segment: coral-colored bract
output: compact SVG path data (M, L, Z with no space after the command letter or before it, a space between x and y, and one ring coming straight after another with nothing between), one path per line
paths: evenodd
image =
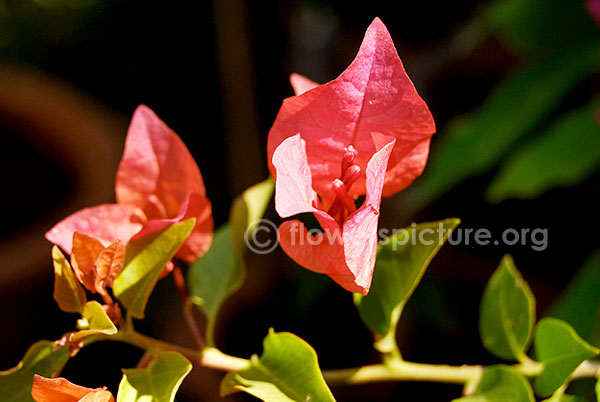
M35 374L31 394L33 399L37 402L114 402L115 400L112 394L104 388L92 389L84 387L74 384L63 378L46 378Z
M328 210L324 210L311 184L311 170L308 164L304 140L297 135L287 139L278 147L273 156L273 163L277 171L275 205L277 212L284 218L298 214L310 212L314 214L323 229L323 234L317 235L309 233L304 225L298 220L285 221L279 228L279 240L284 251L299 264L313 271L326 274L347 290L364 294L369 291L377 249L377 228L383 183L389 158L396 140L387 136L388 142L372 156L367 165L365 174L367 191L366 198L362 206L356 210L347 190L360 173L360 169L352 163L356 153L352 148L348 149L342 163L342 177L334 181L333 190L337 197Z
M116 240L107 247L105 247L97 240L91 237L76 231L73 235L73 242L71 264L74 272L79 281L83 284L85 288L93 292L97 292L105 297L109 297L106 291L106 287L112 287L114 280L119 274L122 271L125 259L125 247L120 240Z
M84 209L73 214L61 221L46 234L46 238L70 254L73 246L72 242L73 234L76 231L99 240L106 247L118 240L125 244L134 239L164 228L172 224L192 217L196 218L196 225L192 233L175 256L189 263L194 262L207 251L212 240L213 224L210 201L206 198L204 183L198 167L191 155L179 137L146 106L140 105L134 114L127 135L124 153L118 169L116 183L117 204L107 204Z
M375 19L368 29L357 56L348 68L334 81L312 88L309 80L297 75L292 75L292 83L298 95L285 99L269 134L267 149L270 171L275 176L276 172L271 162L274 151L286 138L298 134L305 140L308 160L313 176L313 185L320 197L327 197L332 181L339 176L340 163L346 146L352 145L359 152L355 163L364 171L371 156L375 153L377 147L371 134L377 133L396 138L397 142L391 155L382 195L389 196L405 188L423 171L428 154L430 139L435 131L435 124L425 102L421 99L405 71L387 29L379 19ZM365 194L365 178L363 174L349 191L352 196Z
M368 29L355 61L337 78L323 86L297 74L292 74L290 81L297 95L284 100L268 138L269 167L276 180L276 208L280 216L285 217L308 212L314 213L323 230L323 235L310 234L300 221L286 221L279 228L280 242L285 252L299 264L313 271L327 274L348 291L366 294L369 290L377 249L377 227L381 195L389 196L405 188L422 172L427 160L430 139L435 131L435 124L425 102L421 99L407 75L387 30L379 19L375 19ZM356 210L355 199L361 195L367 195L364 204Z

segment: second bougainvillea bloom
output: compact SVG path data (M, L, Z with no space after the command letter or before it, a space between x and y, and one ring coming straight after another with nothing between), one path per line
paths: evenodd
M106 298L110 298L106 290L107 287L112 287L114 281L123 269L125 258L125 247L120 240L116 240L105 248L101 242L91 237L76 231L73 235L71 265L74 272L77 278L84 287L94 293L98 293Z
M46 378L35 374L31 394L33 399L37 402L115 402L113 395L105 388L91 389L74 384L63 378Z
M175 255L188 263L194 262L207 251L212 240L213 224L210 201L206 198L204 184L199 168L186 147L178 136L148 108L142 105L134 113L127 135L124 153L118 168L115 188L117 203L87 208L73 214L61 221L46 234L46 238L70 254L73 246L73 232L79 232L99 240L105 248L117 240L125 244L131 240L164 228L172 224L192 217L196 218L196 225L192 233Z
M285 252L299 264L313 271L326 274L348 291L367 294L370 287L377 249L377 229L382 190L387 166L396 140L390 137L381 137L376 140L377 144L382 144L370 158L364 173L366 190L366 197L362 206L357 210L348 190L362 174L360 167L354 163L358 152L351 146L347 148L341 161L341 173L338 179L333 181L327 195L334 200L328 208L324 209L313 187L311 169L307 162L306 144L299 134L283 141L274 153L272 161L277 173L276 183L275 206L279 215L285 218L302 213L313 213L321 226L322 232L311 232L298 220L285 221L279 228L279 241Z
M313 176L313 185L319 195L327 192L332 183L339 175L339 165L344 153L344 148L352 145L358 152L355 163L364 171L370 158L375 152L377 147L371 136L375 133L393 137L397 142L392 152L386 174L383 195L389 196L405 188L423 171L428 155L430 139L435 131L435 124L426 104L420 97L406 73L389 34L381 20L375 19L368 29L357 56L348 68L336 79L326 84L316 86L314 82L298 75L292 75L291 81L298 95L285 99L269 134L267 149L269 162L276 149L286 138L298 134L305 140L308 160ZM366 194L366 179L363 174L349 190L352 196ZM270 162L271 174L276 175L274 167Z

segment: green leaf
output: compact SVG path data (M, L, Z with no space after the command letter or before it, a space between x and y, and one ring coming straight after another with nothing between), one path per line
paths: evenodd
M476 392L473 396L465 397L457 399L453 402L534 402L535 400L530 384L524 376L506 366L499 365L491 367L484 372Z
M600 249L591 256L577 272L560 297L550 309L549 315L567 322L572 325L575 331L585 339L592 343L596 342L600 343L600 292L597 291L600 289Z
M117 328L99 303L95 301L89 301L84 307L82 313L82 317L77 324L79 331L73 335L71 339L73 342L77 342L90 335L100 333L108 335L113 335L117 333Z
M534 344L537 360L544 365L543 372L534 380L534 387L537 394L546 398L567 381L569 377L582 362L598 354L599 350L588 344L578 336L572 327L563 321L553 318L544 318L538 323L535 335Z
M535 320L535 299L528 285L515 267L511 256L506 255L492 276L485 289L481 302L479 326L481 339L486 349L495 355L503 359L510 360L514 359L522 361L525 357L525 351L530 341Z
M495 203L511 197L526 199L534 198L551 188L561 186L572 186L580 183L600 166L600 129L597 122L598 102L591 102L588 106L564 116L533 142L529 143L518 149L505 161L487 191L488 198Z
M596 393L596 396L597 402L600 402L600 379L598 379L596 383L595 389Z
M563 50L567 47L598 37L598 30L591 17L585 10L582 2L570 0L498 0L487 11L485 15L492 29L506 45L518 51L523 52L541 54L555 53Z
M579 396L575 395L561 394L556 394L558 395L554 395L549 398L542 401L543 402L585 402L585 399Z
M54 342L46 341L38 341L29 348L21 362L14 368L0 372L0 400L4 402L33 402L31 395L31 390L33 383L33 376L36 374L46 377L54 377L63 367L69 358L69 346L58 347Z
M229 295L236 291L242 284L244 276L243 268L234 252L231 237L231 227L226 223L215 232L210 249L203 257L191 266L188 272L188 283L192 300L206 316L208 320L206 338L209 346L214 346L214 338L213 333L219 308Z
M246 392L266 402L297 402L316 401L323 402L334 401L334 398L324 380L317 361L317 356L313 348L300 338L290 333L276 333L271 329L263 344L263 353L260 359L253 355L249 368L236 372L227 374L221 384L221 395L225 396L240 391Z
M232 204L230 215L230 222L232 229L232 241L237 255L241 258L246 250L245 239L246 235L251 235L256 228L256 223L262 218L271 198L273 194L275 184L273 178L268 179L253 186L243 192L241 196L237 197Z
M391 352L395 344L395 336L396 328L402 309L421 279L430 262L446 240L452 231L459 223L459 219L448 219L441 221L421 224L402 230L390 237L386 243L379 245L371 288L367 296L355 295L355 302L361 317L370 330L379 336L381 340L375 345L381 352Z
M58 247L54 246L52 249L52 255L55 275L54 290L53 296L62 311L73 313L82 313L83 307L87 300L85 292L75 275L69 263Z
M144 318L144 310L149 297L164 267L172 258L191 232L195 224L194 218L174 224L162 230L133 241L127 245L126 258L123 271L114 281L113 290L115 295L128 310L132 317L139 318Z
M117 402L173 402L175 398L176 393L184 379L191 370L193 366L187 359L177 352L164 352L157 355L154 361L147 367L143 369L123 369L124 374L119 386L117 397Z
M268 179L249 188L239 197L234 201L230 216L230 224L225 224L216 231L209 251L199 260L190 266L188 273L188 280L189 292L193 302L203 311L207 318L206 338L208 346L214 346L214 330L219 309L223 302L242 285L245 275L244 255L246 248L244 237L252 234L253 224L261 218L271 198L274 186L272 179Z
M488 172L503 158L517 140L543 122L571 91L578 84L600 66L600 53L597 49L597 43L593 41L584 43L560 53L559 55L536 66L516 71L497 85L480 108L471 115L457 119L450 125L448 130L440 135L423 176L410 190L415 203L421 205L431 202L453 187L472 177Z

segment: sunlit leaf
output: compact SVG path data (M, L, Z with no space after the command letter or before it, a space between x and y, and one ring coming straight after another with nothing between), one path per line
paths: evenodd
M113 290L115 295L135 318L143 318L145 306L152 291L164 267L172 258L191 232L195 224L195 219L192 218L168 227L160 231L130 242L127 246L125 265L122 272L114 281Z
M543 372L534 380L534 387L537 394L546 398L562 385L582 362L598 354L599 350L588 344L578 336L572 327L563 321L552 318L544 318L537 324L534 342L535 353L538 361L544 364Z
M535 400L530 384L524 376L506 366L493 366L485 371L474 395L454 400L456 402L534 402Z
M249 188L238 197L234 201L231 208L230 218L230 222L232 229L232 239L235 250L238 256L242 256L246 249L244 238L249 227L251 232L248 235L252 234L252 231L256 229L255 224L262 218L267 207L272 197L275 183L273 179L270 178Z
M69 263L58 247L54 246L52 249L52 254L55 274L54 291L53 295L61 310L65 312L80 313L83 311L83 307L87 300L85 292L75 275Z
M214 345L214 329L219 309L223 302L242 285L245 275L244 255L246 250L245 235L251 235L257 221L261 219L272 195L274 184L272 179L268 179L251 187L235 200L232 207L229 224L225 224L215 232L211 247L205 256L191 266L188 272L188 283L192 300L206 315L208 322L206 333L206 337L208 345Z
M263 352L260 358L253 356L249 367L238 372L227 374L221 383L221 394L225 396L240 391L246 392L266 402L317 402L335 401L325 382L319 367L316 354L312 347L300 338L290 333L276 333L271 330L265 339L263 345Z
M395 343L395 336L396 328L402 309L421 279L430 262L446 240L452 231L459 223L459 219L448 219L441 221L420 224L400 231L389 238L386 243L379 246L371 289L368 295L364 296L355 294L355 301L362 319L373 333L380 339L376 346L381 352L388 352Z
M141 369L123 369L124 374L119 387L117 398L117 402L173 402L178 389L184 379L191 370L193 366L187 359L177 352L164 352L157 355L154 360L148 367Z
M481 301L479 326L481 339L487 350L498 357L508 360L523 360L526 349L530 341L535 321L535 299L528 285L521 276L515 266L511 256L506 255L488 282Z
M48 341L39 341L31 346L22 360L17 366L11 369L0 372L0 400L3 402L33 402L31 395L34 374L49 377L55 376L62 368L69 358L69 346L58 347L55 343Z
M470 115L456 119L445 132L440 135L423 176L411 189L414 203L421 205L431 202L455 186L470 178L487 172L495 166L521 136L536 128L558 106L571 90L600 65L600 53L595 42L586 42L562 52L555 57L535 66L517 71L497 85L479 109Z
M89 301L84 307L82 313L82 318L78 322L78 327L79 331L72 336L71 340L74 342L81 340L90 335L98 333L109 335L113 335L117 333L117 329L116 327L100 304L95 301Z
M597 119L598 107L598 102L592 102L588 106L565 115L534 141L516 150L502 165L500 170L487 190L487 195L490 200L497 202L512 197L524 199L530 199L538 196L550 188L561 186L572 186L580 183L600 166L600 124Z

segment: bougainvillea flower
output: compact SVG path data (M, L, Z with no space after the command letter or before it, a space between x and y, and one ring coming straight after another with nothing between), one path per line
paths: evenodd
M329 83L319 85L299 75L293 75L291 79L297 95L285 99L269 133L267 148L270 171L275 177L276 173L272 161L273 153L286 138L299 134L306 143L306 151L314 188L321 197L328 193L332 182L339 176L339 164L347 147L352 145L358 154L354 163L364 172L368 162L377 149L372 134L378 134L395 138L396 144L391 154L385 177L383 196L389 196L407 187L423 170L428 156L430 139L435 131L435 124L426 104L418 94L406 73L389 34L382 21L376 18L369 27L356 57L349 67L338 77ZM352 197L366 194L366 177L362 174L348 191ZM326 204L332 199L323 199Z
M106 247L99 241L91 237L76 231L73 235L71 264L75 275L85 288L94 293L98 293L104 297L109 297L105 287L112 287L114 279L119 275L123 268L125 257L125 247L120 240L116 240Z
M45 378L35 374L31 394L33 399L37 402L115 402L113 395L104 387L102 388L92 389L76 385L63 378Z
M46 238L70 254L73 247L73 233L77 231L98 240L104 247L108 247L118 240L125 244L132 240L192 217L196 218L196 225L190 236L175 255L188 263L194 262L207 251L212 240L213 224L210 201L205 197L205 189L200 170L185 145L177 135L146 106L140 105L134 113L127 135L124 152L118 169L115 186L117 203L101 205L84 209L73 214L63 220L46 233Z
M346 149L340 161L341 171L338 178L330 183L329 194L323 194L334 200L326 210L321 203L313 185L311 168L307 162L306 143L298 134L284 140L273 154L272 162L276 170L275 206L279 215L285 218L302 213L313 213L321 226L322 232L318 233L309 230L298 220L285 221L280 226L278 231L280 244L286 253L299 264L315 272L326 274L348 291L367 294L370 287L377 249L377 228L381 198L387 165L396 141L393 137L380 137L373 141L379 145L370 158L364 171L366 191L366 197L361 207L357 209L349 190L362 174L361 168L355 162L359 154L351 145Z

